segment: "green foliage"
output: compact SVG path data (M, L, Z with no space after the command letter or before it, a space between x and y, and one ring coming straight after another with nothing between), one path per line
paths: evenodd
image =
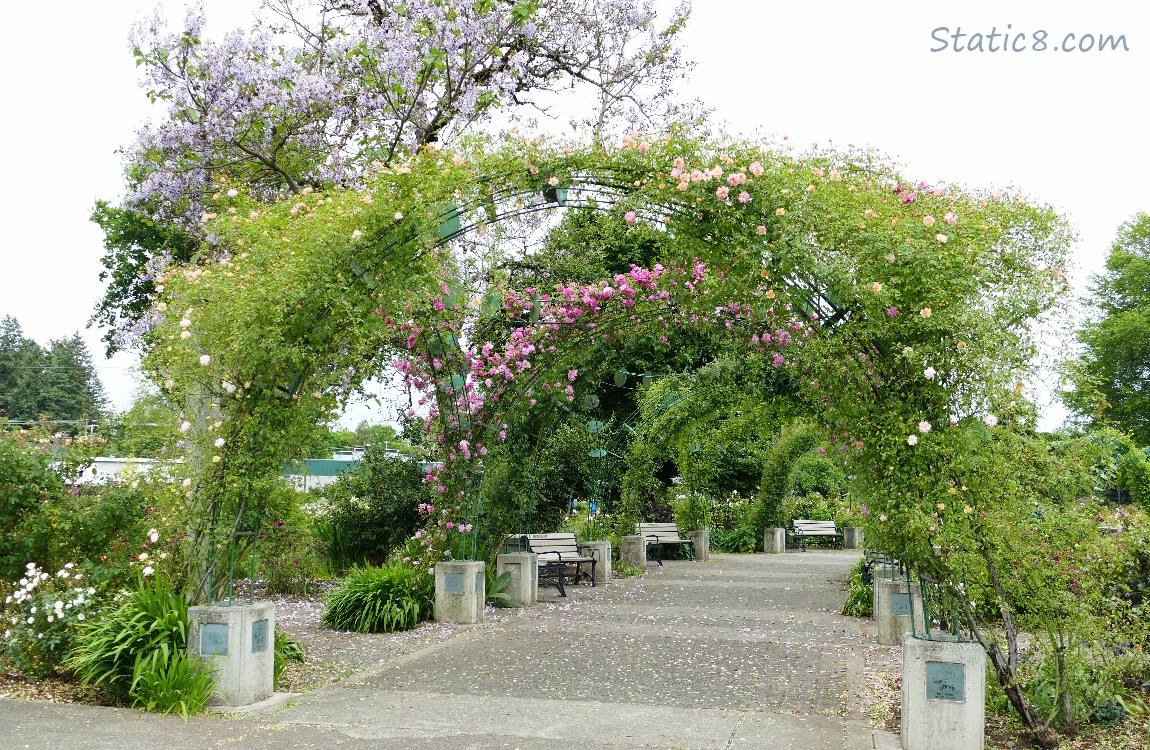
M120 598L100 617L86 620L77 630L76 644L65 665L84 684L102 686L116 703L145 706L152 702L161 710L179 710L190 714L199 710L192 701L202 687L203 673L172 656L186 651L188 630L187 602L160 580L149 580ZM172 685L198 688L184 697L186 703L181 707L170 690Z
M833 497L840 494L846 478L840 463L830 456L814 451L808 451L800 456L795 462L790 475L791 491L797 495L806 495L816 493L826 497Z
M97 591L88 581L83 569L68 563L53 575L29 562L21 579L13 583L0 611L4 636L0 641L0 648L15 667L28 677L37 678L49 676L61 666L75 644L77 627L91 616L98 598Z
M211 698L217 682L211 662L191 659L184 650L176 649L169 643L163 643L149 652L137 653L128 692L131 707L165 714L176 712L186 720L189 715L203 713L207 703Z
M128 410L107 417L101 425L98 433L105 441L104 454L109 456L132 457L160 457L175 440L179 423L177 410L159 393L148 389L140 389Z
M168 257L178 264L191 261L199 246L199 240L173 224L156 222L139 211L115 207L104 201L97 201L90 219L103 230L105 254L101 260L104 269L100 273L100 280L107 283L104 296L98 304L91 321L108 330L104 337L108 356L123 347L116 342L115 331L130 321L134 323L142 320L152 307L152 297L156 292L156 282L148 269L154 257Z
M873 599L874 593L873 584L864 584L862 577L865 559L860 559L852 568L848 577L848 595L841 611L843 615L855 617L869 617L873 615Z
M363 459L325 491L327 509L317 523L324 529L319 533L328 545L328 560L334 570L341 571L355 564L364 562L381 563L392 552L402 546L418 527L419 521L418 505L431 500L423 480L425 475L417 462L389 456L382 445L375 445L368 448Z
M85 343L78 332L67 338L51 341L46 349L24 336L17 320L7 315L0 323L0 419L28 421L43 418L55 420L98 420L107 403L104 393Z
M94 561L115 537L130 530L142 513L143 506L119 491L68 487L98 448L98 443L84 436L75 439L41 430L0 431L0 575L9 580L19 577L26 563L33 559L50 568L56 568L67 562Z
M434 581L426 571L398 561L388 561L377 567L370 564L352 569L339 587L332 590L324 597L325 610L322 618L325 625L337 630L347 630L365 633L390 632L408 630L434 616Z
M791 486L791 475L797 461L808 451L815 447L823 437L822 431L810 421L796 420L782 428L771 444L763 464L762 475L753 524L760 533L766 528L782 526L787 519L783 518L783 502Z
M267 593L278 594L306 594L323 571L323 560L326 554L325 542L318 538L314 530L316 523L303 507L312 497L282 485L269 487L265 494L257 549L258 575L263 582Z
M494 606L504 608L520 608L523 606L505 591L511 580L510 570L496 576L491 566L485 566L486 576L486 601Z
M306 657L306 651L303 645L289 636L277 623L275 628L273 664L273 684L278 684L283 673L289 662L293 661L304 664Z
M1070 369L1076 390L1064 395L1064 399L1072 410L1096 421L1112 424L1122 431L1131 433L1139 446L1150 445L1150 394L1146 387L1146 374L1150 364L1150 214L1138 213L1119 227L1102 275L1093 277L1090 301L1091 317L1078 333L1078 338L1085 350Z

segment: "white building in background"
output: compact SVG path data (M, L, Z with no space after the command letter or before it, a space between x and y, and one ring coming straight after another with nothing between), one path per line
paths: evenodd
M108 457L94 457L90 465L81 472L78 482L84 484L103 484L113 480L117 476L122 473L128 472L142 475L149 474L159 469L161 463L158 459L150 458Z

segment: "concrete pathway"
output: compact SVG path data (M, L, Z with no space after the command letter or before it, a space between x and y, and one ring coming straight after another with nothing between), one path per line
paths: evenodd
M479 748L629 750L633 748L861 750L872 748L872 734L859 710L864 686L863 643L874 643L870 622L836 614L845 597L845 578L858 552L812 551L782 555L716 555L705 564L674 560L640 578L596 588L568 587L568 600L552 596L529 610L499 610L480 625L461 628L456 635L386 665L298 698L281 708L240 718L194 717L189 721L120 709L0 700L0 748L142 748L441 748L447 750Z

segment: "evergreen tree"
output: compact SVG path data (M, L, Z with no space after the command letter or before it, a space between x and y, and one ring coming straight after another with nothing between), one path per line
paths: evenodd
M17 320L7 315L0 323L0 418L16 421L34 420L43 417L56 420L97 420L108 403L86 345L78 332L66 338L51 341L47 350L25 336Z

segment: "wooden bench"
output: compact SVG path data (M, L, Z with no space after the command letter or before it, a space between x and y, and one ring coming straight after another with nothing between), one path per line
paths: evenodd
M806 539L814 537L827 537L836 539L838 548L843 549L843 535L834 521L805 520L795 519L792 523L792 527L787 532L787 536L793 547L796 542L801 550L805 551Z
M574 566L574 575L571 581L577 585L581 577L590 581L592 586L596 586L595 577L596 557L578 543L574 531L553 533L517 535L509 537L505 546L513 545L522 551L532 552L538 555L539 586L554 586L561 596L565 597L565 580L568 574L568 566ZM590 565L590 573L584 568Z
M681 537L679 529L676 523L641 523L636 523L636 534L643 537L648 551L654 553L658 565L662 567L662 554L665 546L674 546L685 550L689 559L694 560L693 543L691 539Z

